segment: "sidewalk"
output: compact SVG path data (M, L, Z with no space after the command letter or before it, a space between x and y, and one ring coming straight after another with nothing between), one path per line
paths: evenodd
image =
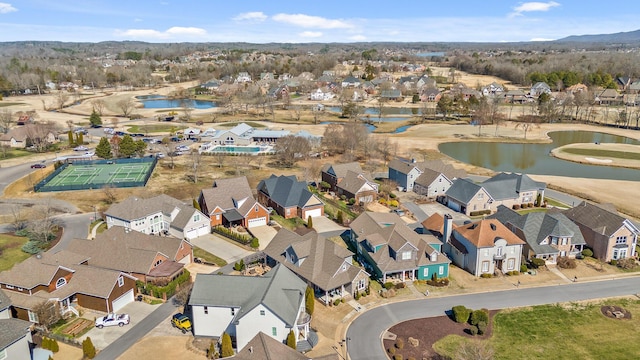
M88 238L92 240L95 239L95 238L97 234L97 230L104 222L105 221L101 221L97 223L93 226L93 227L90 232L90 234Z

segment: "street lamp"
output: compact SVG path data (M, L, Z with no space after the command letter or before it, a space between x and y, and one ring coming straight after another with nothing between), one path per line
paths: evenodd
M94 215L94 221L97 221L97 216L96 207L97 206L93 205Z

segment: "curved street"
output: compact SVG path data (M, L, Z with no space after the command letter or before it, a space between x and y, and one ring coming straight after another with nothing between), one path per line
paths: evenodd
M640 277L633 276L629 278L578 283L563 285L541 287L523 288L511 290L415 300L388 304L374 308L363 313L351 322L347 330L347 346L348 358L352 360L389 360L381 343L382 333L394 325L407 320L419 318L442 316L455 305L462 305L475 309L486 308L490 310L594 299L619 296L634 295L640 292Z

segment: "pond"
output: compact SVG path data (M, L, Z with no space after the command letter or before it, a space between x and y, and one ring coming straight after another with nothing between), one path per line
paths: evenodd
M353 123L343 122L334 122L324 121L319 123L319 124L324 125L332 124L347 125L352 124ZM370 124L364 124L367 129L367 130L369 133L373 132L376 128L374 125Z
M564 176L570 177L627 180L636 181L640 180L640 170L593 165L581 164L563 160L550 156L550 151L554 148L573 143L622 143L640 145L640 141L625 137L596 132L582 131L560 131L548 133L553 142L549 144L473 142L459 142L443 143L438 147L441 152L460 161L496 171L525 173L530 174Z
M200 100L186 99L169 99L160 95L145 95L135 97L142 103L144 108L151 109L180 108L187 106L194 109L207 109L216 107L216 103L211 101Z
M420 108L402 107L387 107L389 106L383 108L382 114L383 116L394 115L421 115L422 112ZM362 113L365 115L377 116L379 113L379 109L372 107L365 107ZM337 113L342 113L342 107L338 106L329 106L325 107L326 111ZM382 121L385 121L385 118L382 118Z

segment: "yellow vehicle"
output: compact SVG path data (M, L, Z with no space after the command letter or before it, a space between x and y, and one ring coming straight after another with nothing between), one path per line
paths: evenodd
M178 314L173 315L171 322L173 327L180 329L184 335L187 331L191 331L192 327L192 325L190 319L185 315L181 313L176 313Z

